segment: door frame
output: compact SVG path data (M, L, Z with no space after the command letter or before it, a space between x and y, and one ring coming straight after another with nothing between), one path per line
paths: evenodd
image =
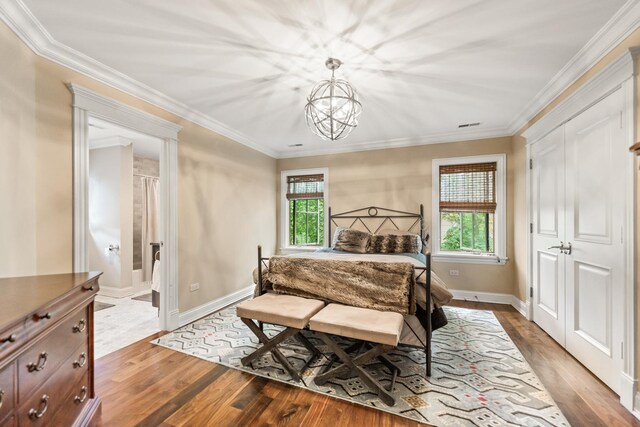
M526 165L527 259L527 302L529 319L533 320L533 303L531 299L533 258L533 240L530 232L532 213L531 145L555 129L564 124L615 91L622 90L624 95L624 109L621 119L627 148L635 143L636 94L636 60L640 55L640 48L632 48L627 50L598 72L577 90L556 106L543 117L522 133L526 140ZM635 287L636 279L635 257L636 201L636 181L635 154L629 153L625 173L625 192L626 196L625 217L625 294L623 348L624 361L621 376L620 399L622 405L630 411L634 411L634 404L638 383L636 364L636 320L637 312L636 301L637 295Z
M161 330L173 330L179 326L178 294L177 290L178 276L178 260L177 256L178 234L177 211L177 154L178 132L183 128L176 124L122 103L73 83L66 84L73 96L73 272L81 272L89 270L87 245L89 217L88 211L89 195L89 153L88 130L89 117L93 117L159 138L163 141L160 152L160 225L162 244L162 262L160 266L161 275L160 326Z

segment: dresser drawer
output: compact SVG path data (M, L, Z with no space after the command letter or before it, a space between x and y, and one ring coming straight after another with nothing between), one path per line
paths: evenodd
M51 425L56 426L71 426L91 398L89 388L88 375L85 374L83 378L75 384L75 385L65 397L63 401L62 406L53 416L53 419Z
M75 311L62 321L27 351L18 358L19 401L21 406L25 399L31 398L34 391L55 373L62 371L66 373L73 371L71 366L65 366L59 369L60 365L81 347L86 348L88 340L87 330L88 326L87 307Z
M86 305L87 299L92 297L96 293L98 288L97 284L88 283L84 286L76 288L64 301L59 301L51 303L43 307L27 319L24 324L25 328L25 332L29 339L37 339L38 335L49 328L74 309L80 305Z
M82 408L85 402L90 399L89 380L88 370L84 369L81 373L81 377L77 381L71 382L71 378L66 378L62 376L54 381L50 381L29 399L25 404L21 406L18 412L19 424L21 427L30 426L64 426L71 425ZM69 414L71 422L65 424L54 422L54 419L61 419L65 418L65 414Z
M2 358L7 357L16 350L23 345L26 340L26 333L24 321L21 321L20 323L8 328L3 332L0 333L0 357Z
M13 363L0 370L0 421L4 419L15 407L15 396L14 392L15 388L15 363Z
M17 419L15 415L11 415L11 416L4 420L0 420L0 427L17 427Z

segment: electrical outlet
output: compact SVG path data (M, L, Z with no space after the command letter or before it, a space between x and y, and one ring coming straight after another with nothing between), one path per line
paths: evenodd
M453 270L449 270L449 275L452 276L459 276L459 270L457 270L451 269Z
M194 283L190 285L190 291L192 292L198 290L199 290L200 286L200 284L198 283Z

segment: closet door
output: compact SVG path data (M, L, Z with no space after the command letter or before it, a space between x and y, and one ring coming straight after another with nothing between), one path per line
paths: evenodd
M533 210L532 214L533 230L532 238L533 252L533 319L538 325L563 346L565 342L565 267L564 256L558 247L565 237L564 182L564 128L560 127L531 146L531 156L533 160L532 183Z
M610 387L618 393L622 364L621 346L624 332L623 313L625 252L623 247L625 210L624 187L625 159L628 154L624 143L621 115L623 104L622 94L620 89L565 124L566 164L566 208L567 216L566 239L572 245L570 254L565 255L567 274L567 304L566 349Z

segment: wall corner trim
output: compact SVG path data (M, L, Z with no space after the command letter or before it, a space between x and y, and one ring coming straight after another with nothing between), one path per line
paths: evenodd
M225 307L240 301L252 295L255 287L253 284L239 290L186 311L179 314L179 320L178 324L180 328L201 318L220 310Z

